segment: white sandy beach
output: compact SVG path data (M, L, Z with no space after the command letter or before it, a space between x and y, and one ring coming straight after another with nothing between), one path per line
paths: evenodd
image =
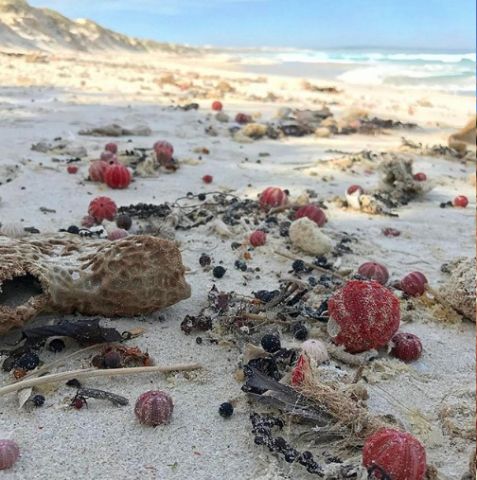
M368 88L313 79L312 84L338 87L340 94L310 92L302 88L302 78L252 74L237 71L213 57L189 58L168 55L132 56L114 54L99 56L47 55L44 60L1 54L0 59L0 223L20 222L48 234L80 223L93 197L107 194L119 205L172 202L190 192L229 191L240 197L253 199L270 185L288 189L295 199L307 189L315 190L328 208L325 231L336 243L343 231L356 237L352 253L341 257L341 269L355 269L367 259L384 263L395 280L413 270L422 270L436 289L444 281L440 266L458 256L475 256L475 187L470 178L475 171L475 163L439 156L414 155L414 172L425 172L434 188L422 198L398 209L399 218L371 215L339 207L332 200L354 182L370 189L378 185L376 166L359 164L344 171L324 161L343 156L331 150L353 153L364 150L400 152L401 137L428 145L447 144L448 136L464 126L475 112L475 98L442 93L375 86ZM117 408L106 402L91 400L88 409L76 410L65 407L73 391L61 383L45 393L46 403L41 409L19 409L16 395L10 394L0 399L0 432L18 441L22 456L13 468L0 474L4 479L161 479L165 480L296 479L316 478L297 465L288 465L254 444L248 417L258 406L249 403L233 375L240 362L240 351L228 338L211 344L205 332L203 344L196 344L196 335L185 336L178 326L186 314L195 315L205 305L210 287L251 295L252 291L277 288L279 278L288 275L291 262L273 253L290 245L283 237L269 235L267 245L252 251L248 266L261 268L256 274L244 273L232 266L241 253L230 248L232 241L242 242L249 234L242 225L232 227L232 238L223 238L206 226L176 233L192 289L192 297L151 317L106 319L105 323L121 331L141 325L146 334L129 343L149 352L159 365L193 361L204 365L200 373L169 375L145 375L88 381L88 386L112 391L128 397L130 406ZM471 322L442 320L432 308L416 301L416 309L403 315L401 330L417 334L425 347L422 358L403 369L380 370L370 365L367 369L370 412L395 415L425 445L429 462L443 479L458 480L466 471L474 441L446 431L438 415L450 395L462 410L462 418L454 419L460 426L473 421L475 390L475 326ZM311 136L236 142L228 131L237 112L249 113L260 121L272 120L279 108L318 109L327 105L338 120L354 109L364 109L374 116L419 124L418 130L387 130L375 135L337 135L326 138ZM171 142L180 165L178 172L136 179L125 191L87 181L89 162L98 157L107 141L116 141L121 150L137 147L150 148L157 139ZM155 388L168 390L176 403L171 425L152 429L139 425L133 413L134 401L143 391ZM76 175L67 174L65 156L31 151L31 145L41 141L51 142L58 136L87 149L88 156L79 161ZM112 123L127 127L146 125L153 131L151 136L118 138L78 136L79 130ZM198 258L204 251L228 270L221 280L199 267ZM470 201L468 208L440 208L439 204L458 195L466 195ZM209 105L219 98L232 122L218 123ZM236 402L235 414L226 421L216 413L220 403L232 400ZM68 369L90 366L91 354L66 363ZM392 239L380 233L385 226L401 230L401 235ZM198 111L183 111L172 106L198 102ZM236 90L220 96L219 81L225 81ZM298 346L299 342L284 334L284 346ZM36 318L35 325L60 317L56 315ZM213 184L205 185L201 179L206 173L214 176ZM55 359L55 355L45 351L40 357L45 362ZM0 382L10 383L11 375L1 371ZM297 258L312 259L302 252L291 250ZM204 132L211 125L218 132L216 137ZM210 154L195 153L198 147L208 148ZM1 342L9 347L14 335ZM159 81L172 74L170 84ZM67 353L77 347L71 341ZM56 212L42 213L40 207Z

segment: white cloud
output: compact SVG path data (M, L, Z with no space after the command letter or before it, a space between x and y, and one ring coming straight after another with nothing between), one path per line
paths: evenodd
M46 7L55 9L66 12L80 12L84 15L98 11L115 11L151 13L166 15L176 15L189 10L208 9L216 8L225 4L258 3L266 2L271 0L133 0L80 0L30 0L30 4L37 7Z

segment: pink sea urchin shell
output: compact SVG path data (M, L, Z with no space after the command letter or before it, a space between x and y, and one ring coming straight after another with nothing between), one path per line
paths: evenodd
M281 206L286 204L288 199L287 195L284 191L277 187L267 187L260 195L259 201L261 208L269 208Z
M408 362L416 360L421 357L422 351L422 344L419 338L415 335L410 333L401 332L394 335L392 340L393 347L391 351L391 355L403 361Z
M365 278L369 280L374 280L382 285L386 284L389 278L389 273L387 269L384 265L374 262L366 262L360 266L358 270L358 274Z
M108 151L114 153L112 154L117 154L118 150L118 147L116 143L112 142L111 142L105 145L105 151Z
M18 459L20 455L20 451L18 446L16 442L12 440L0 440L0 470L8 469L12 467Z
M313 221L321 228L327 221L326 215L322 209L313 204L309 204L301 207L296 211L295 215L295 219L306 217Z
M91 181L96 182L103 182L104 180L104 174L107 167L108 166L107 162L99 160L95 160L97 161L92 162L89 167L89 177Z
M401 289L407 294L411 296L417 297L423 295L426 289L427 279L421 272L411 272L404 277L400 282Z
M169 423L173 412L173 401L169 394L163 391L155 391L151 390L140 395L135 406L135 413L141 423L146 425L155 426Z
M119 228L112 230L108 235L108 239L114 241L125 237L128 236L128 232L126 230Z
M265 245L267 237L265 232L258 230L256 230L250 235L249 240L250 244L254 247L257 247Z

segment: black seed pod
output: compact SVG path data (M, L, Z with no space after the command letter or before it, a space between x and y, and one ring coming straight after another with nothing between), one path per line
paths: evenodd
M63 340L59 339L54 339L50 341L48 345L48 350L55 353L61 352L65 347L65 344Z
M71 234L79 234L79 228L77 226L73 225L72 225L68 227L67 232Z
M220 266L216 266L213 270L213 276L216 278L222 278L225 274L226 270L224 267Z
M300 322L296 322L298 323L293 324L291 330L295 338L295 339L303 341L307 339L308 335L308 330L305 325L304 325Z
M43 395L37 394L32 399L32 401L35 406L36 407L42 407L45 401L45 397Z
M267 334L263 336L261 340L261 344L263 348L266 352L273 353L281 349L281 344L279 336L274 334Z
M199 264L203 267L207 266L211 264L211 257L204 253L199 257Z
M228 418L233 415L234 409L231 403L227 402L223 402L219 407L219 414L224 418Z
M39 364L39 356L32 352L27 352L22 355L15 363L15 367L20 368L24 370L32 370L36 368Z
M297 273L302 272L306 269L305 264L302 260L296 260L292 263L292 267L293 271Z
M119 214L116 219L116 223L117 227L125 230L129 230L131 228L132 224L132 220L130 216L125 214Z

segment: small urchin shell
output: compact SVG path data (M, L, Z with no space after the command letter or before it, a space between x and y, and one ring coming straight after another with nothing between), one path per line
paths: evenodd
M16 442L8 439L3 439L5 440L0 440L0 470L3 470L11 468L15 464L18 459L20 455L20 451L18 446Z
M310 360L312 365L319 365L329 360L328 352L325 344L319 340L309 339L304 342L301 346L302 352L307 354Z
M141 423L150 426L156 426L169 423L173 412L173 401L169 394L163 391L155 391L151 390L141 394L136 403L135 408L135 413Z
M421 272L416 272L408 273L400 282L400 286L403 291L407 294L411 296L415 297L423 295L426 289L427 279Z
M313 204L309 204L299 208L295 214L295 219L306 217L313 221L320 227L324 226L327 221L326 215L322 209Z
M99 222L100 222L106 219L112 221L117 213L117 207L114 201L108 197L104 196L99 196L94 199L90 202L88 210L88 214L95 218Z
M115 228L117 229L114 229L108 233L108 240L110 240L112 241L127 237L128 236L128 232L126 230L119 228Z
M131 181L131 174L128 168L121 164L114 164L108 166L104 172L104 181L110 188L117 189L123 189L128 187Z
M392 345L391 355L403 361L408 362L417 360L421 356L422 352L422 344L419 338L415 335L410 333L400 332L393 336L391 343Z
M398 298L386 288L374 281L351 280L346 283L344 287L335 292L328 302L328 309L330 316L328 324L328 330L335 343L344 346L348 352L357 353L385 346L397 331L400 323L400 306Z
M366 468L370 468L374 465L378 466L382 469L394 480L422 480L425 476L427 468L425 449L419 441L409 433L399 431L392 429L384 428L379 430L366 439L363 449L363 464Z
M292 222L289 229L289 236L292 244L307 253L314 255L323 255L327 253L331 250L333 245L331 239L321 231L315 222L306 217L304 217Z
M97 160L91 163L89 167L89 177L91 181L96 182L103 182L104 180L104 174L106 169L108 165L105 161Z
M250 235L249 240L250 244L254 247L262 246L265 245L267 237L266 233L260 230L256 230Z
M269 208L282 206L286 204L288 199L286 194L283 190L278 187L267 187L260 195L259 201L261 208Z
M386 284L389 278L389 272L385 266L376 262L366 262L360 266L358 270L358 274L365 278L369 280L374 280L382 285Z

